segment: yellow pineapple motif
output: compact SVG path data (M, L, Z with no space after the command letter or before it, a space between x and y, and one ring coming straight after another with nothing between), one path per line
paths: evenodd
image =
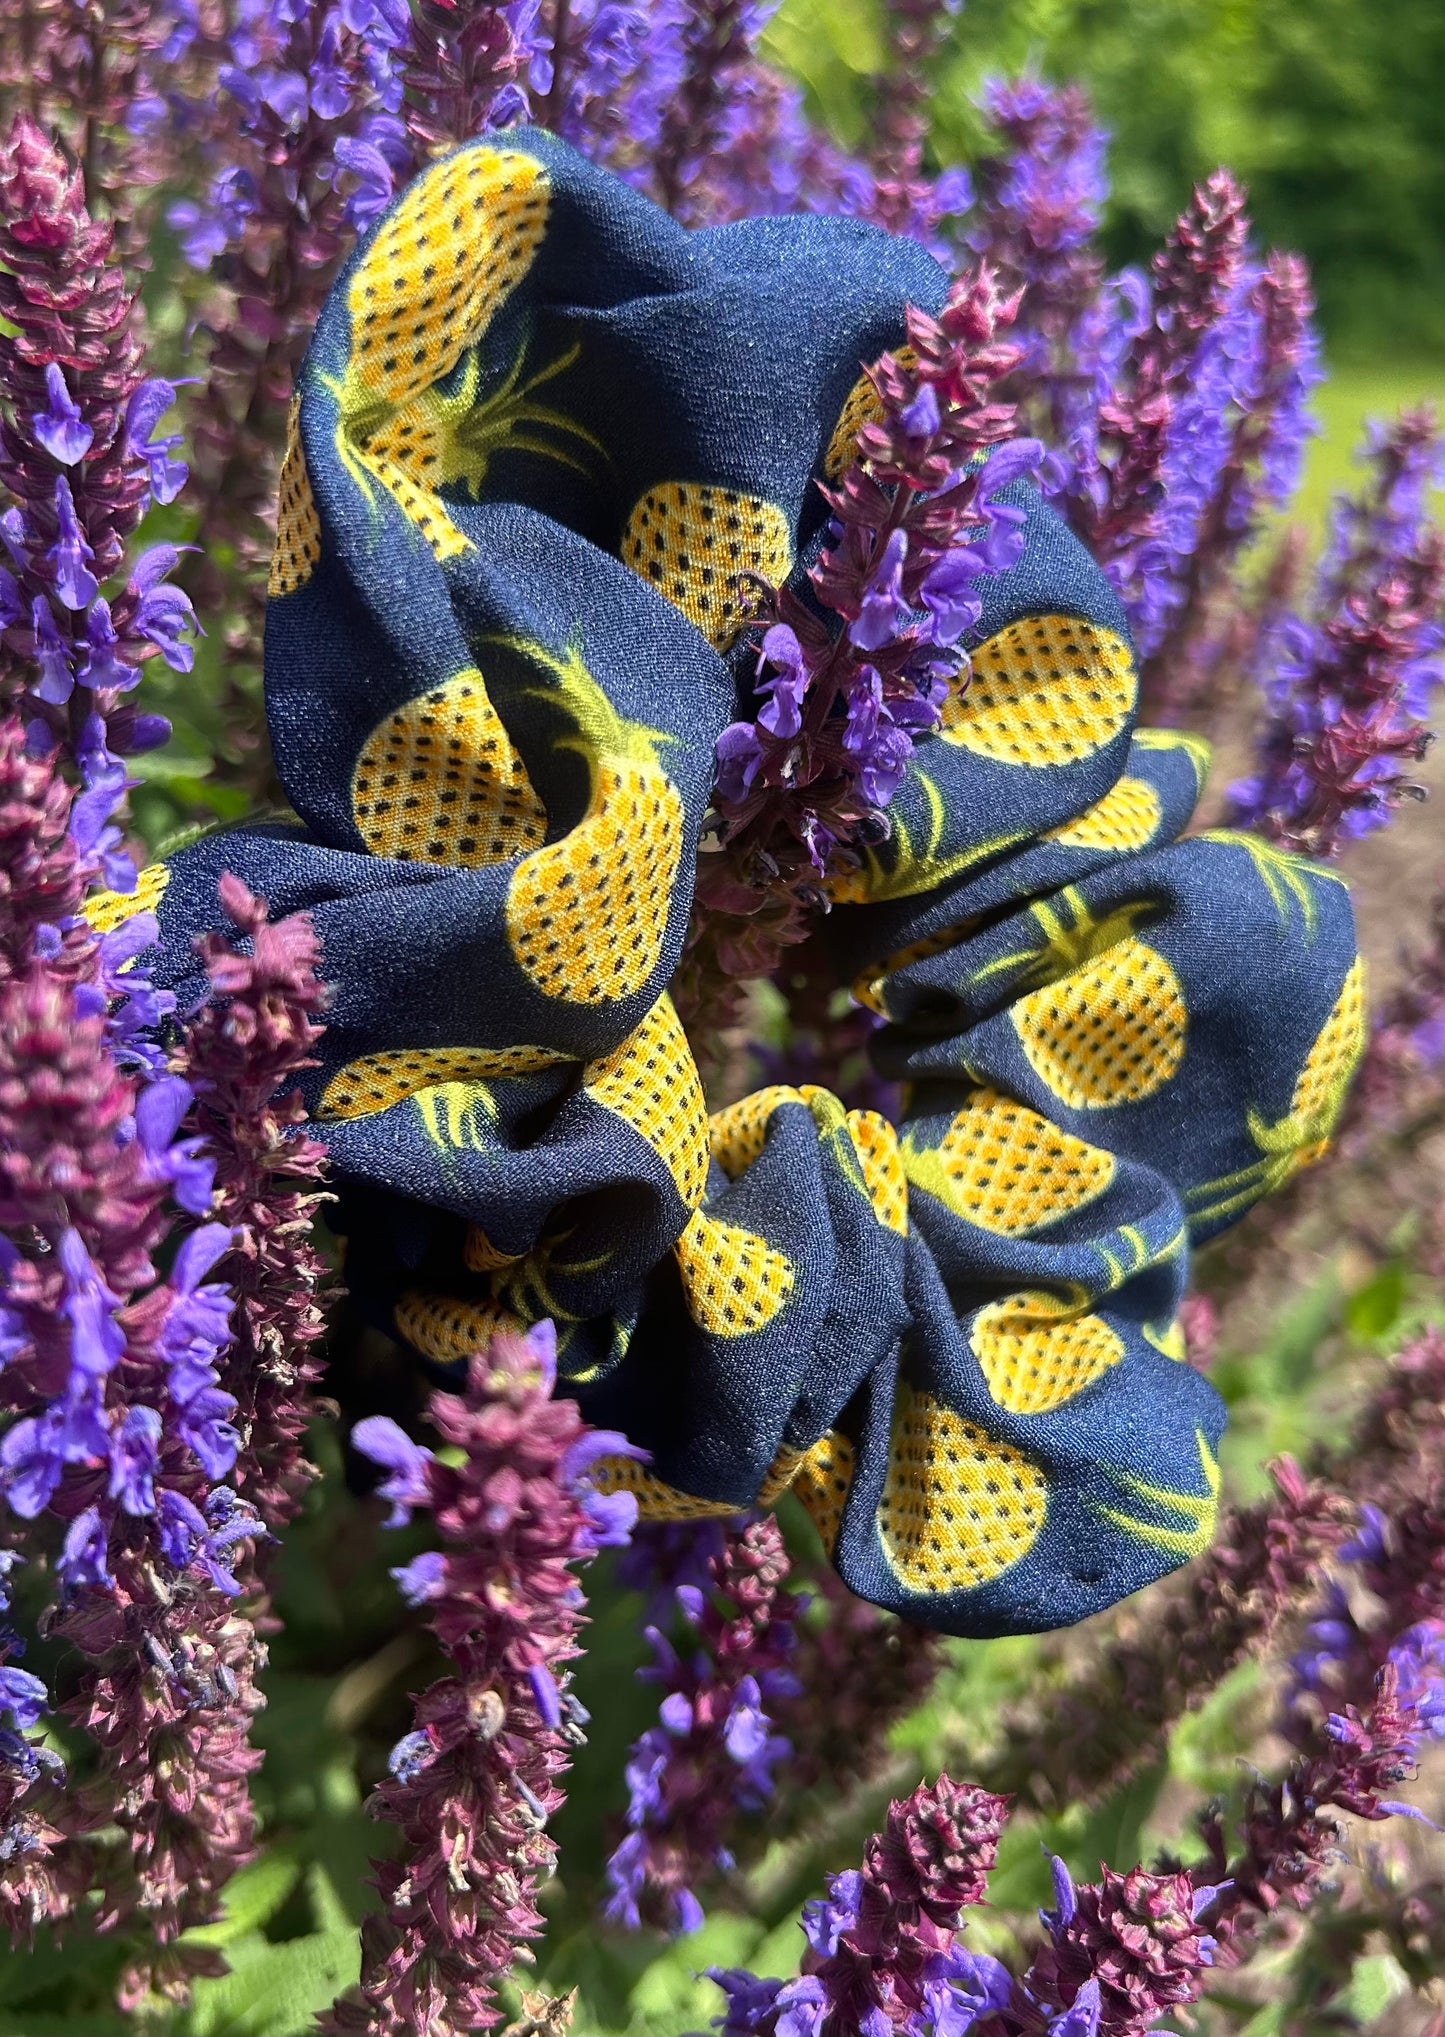
M1043 838L1067 846L1123 853L1140 850L1151 841L1162 820L1162 804L1156 789L1146 780L1125 775L1102 798L1075 819L1045 832Z
M1367 1038L1364 958L1355 958L1338 995L1296 1079L1288 1113L1273 1123L1252 1106L1245 1120L1260 1157L1245 1167L1196 1186L1185 1197L1192 1224L1213 1224L1251 1204L1324 1155Z
M1002 1297L979 1311L970 1333L970 1345L979 1362L991 1396L1000 1407L1019 1415L1038 1415L1068 1402L1125 1357L1124 1339L1096 1314L1079 1312L1075 1304L1042 1290L1025 1290Z
M784 1445L779 1447L771 1466L758 1490L757 1501L758 1506L771 1506L792 1485L809 1453Z
M352 782L352 806L357 828L372 854L474 868L505 862L543 844L546 833L546 813L507 730L490 699L481 671L470 667L442 685L403 705L376 727L358 755Z
M1144 1100L1166 1085L1181 1066L1186 1047L1187 1015L1182 984L1169 960L1137 936L1130 934L1114 942L1100 956L1019 999L1011 1009L1012 1022L1028 1062L1047 1087L1070 1109L1103 1108Z
M343 410L354 419L370 411L393 412L419 391L447 375L475 343L531 265L546 230L551 185L543 163L517 150L476 146L439 161L407 189L355 271L347 293L353 339L343 390ZM383 421L377 415L366 437Z
M1043 1470L1023 1453L997 1441L927 1393L916 1393L901 1385L884 1488L877 1515L880 1542L891 1569L910 1590L933 1593L983 1586L1026 1556L1044 1527L1048 1488Z
M942 708L939 730L942 739L998 761L1034 768L1049 768L1090 756L1117 736L1128 724L1137 694L1137 676L1128 644L1111 632L1070 616L1034 616L1007 626L971 654L971 672L955 682Z
M343 463L357 480L362 472L369 474L387 489L408 520L419 532L439 562L456 557L470 549L470 542L453 520L444 501L437 492L418 482L408 468L390 454L367 452L352 458L342 451ZM370 501L371 495L363 480L362 485Z
M768 500L712 484L667 481L648 490L634 506L621 540L620 555L627 566L657 587L717 649L728 649L753 612L753 604L738 586L740 574L755 573L774 586L783 583L792 567L792 532L785 513Z
M169 865L156 862L139 871L134 891L128 894L101 889L91 892L82 902L79 910L96 933L103 935L113 932L136 914L155 910L167 887L170 876Z
M407 191L361 262L348 290L353 340L344 378L334 386L339 408L337 446L343 465L370 500L372 479L386 488L441 561L461 554L469 544L432 483L416 420L399 429L398 414L458 366L531 265L546 229L551 187L543 165L519 151L474 147L437 163Z
M636 1496L640 1518L662 1522L731 1517L747 1510L745 1504L704 1499L687 1493L656 1477L635 1459L618 1454L610 1454L597 1458L587 1472L589 1480L604 1495L626 1490Z
M435 1085L479 1083L495 1078L524 1076L564 1063L569 1057L556 1050L539 1046L517 1045L502 1048L464 1047L384 1050L349 1062L329 1079L320 1101L319 1116L348 1120L370 1116Z
M860 1162L864 1184L880 1226L906 1237L908 1226L908 1184L903 1157L895 1128L877 1112L853 1110L847 1114L846 1125Z
M584 1094L625 1121L654 1149L670 1171L684 1206L695 1210L701 1202L706 1186L708 1160L708 1123L702 1087L692 1053L670 997L664 993L636 1030L610 1054L586 1065L583 1076Z
M724 1337L750 1336L770 1323L786 1305L796 1277L791 1261L763 1238L743 1228L697 1210L674 1247L690 1316L708 1334Z
M279 479L278 521L268 583L268 596L277 596L295 592L309 580L320 557L320 525L298 429L299 395L294 395L290 405L285 453Z
M854 1471L855 1453L851 1441L838 1430L832 1430L819 1439L806 1453L794 1475L793 1488L813 1521L827 1554L831 1556L835 1548Z
M492 1300L468 1301L455 1297L414 1290L404 1293L393 1310L398 1335L424 1356L441 1363L465 1360L486 1347L499 1332L522 1332L528 1325Z
M786 1085L770 1085L739 1100L712 1115L709 1120L709 1137L712 1156L729 1179L736 1179L757 1159L763 1150L773 1112L782 1104L790 1102L805 1104L806 1100L798 1089Z
M1117 1168L1114 1156L1058 1129L1041 1116L993 1089L981 1088L956 1113L936 1149L918 1148L910 1138L905 1143L902 1163L910 1181L929 1192L961 1218L993 1234L1010 1236L1027 1234L1089 1203L1111 1186Z
M852 386L841 410L822 462L822 471L829 484L837 484L858 456L857 436L866 424L882 422L883 405L870 375L865 371ZM905 344L893 350L894 358L906 372L917 367L917 355L910 345Z
M638 1461L616 1453L597 1459L588 1474L590 1481L602 1492L631 1491L637 1498L640 1518L661 1521L732 1517L748 1510L745 1504L704 1499L676 1488L647 1471ZM756 1504L769 1507L791 1483L806 1454L782 1446L758 1491Z
M1366 1042L1365 963L1358 956L1349 969L1339 994L1299 1073L1291 1098L1289 1118L1322 1139L1337 1117L1349 1082Z
M584 817L564 838L527 853L511 876L505 903L505 924L516 964L544 996L583 1005L604 1004L630 996L645 985L660 960L684 835L683 797L660 764L658 751L675 739L619 716L574 649L558 660L535 644L518 645L555 675L561 700L579 731L557 746L580 753L590 769L591 793Z
M1096 1511L1137 1540L1161 1549L1183 1560L1196 1558L1210 1547L1215 1529L1221 1485L1221 1471L1202 1430L1196 1429L1196 1445L1205 1489L1203 1493L1189 1493L1155 1485L1120 1469L1110 1473L1123 1493L1136 1500L1141 1499L1170 1514L1182 1525L1162 1525L1147 1517L1092 1501Z

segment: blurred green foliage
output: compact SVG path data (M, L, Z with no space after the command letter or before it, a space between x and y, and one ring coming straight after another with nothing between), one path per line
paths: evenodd
M1254 220L1263 243L1299 250L1311 263L1332 354L1436 354L1442 339L1442 156L1445 152L1445 38L1434 0L965 0L939 71L933 119L933 149L940 162L975 159L985 140L974 99L985 76L1035 71L1052 80L1085 82L1112 137L1113 190L1105 239L1113 261L1146 261L1174 218L1191 181L1225 162L1249 185ZM771 55L804 81L814 110L855 147L866 139L869 74L881 64L880 0L786 0L770 33Z

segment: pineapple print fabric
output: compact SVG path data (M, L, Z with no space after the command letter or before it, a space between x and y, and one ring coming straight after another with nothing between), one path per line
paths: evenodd
M709 1116L689 1043L666 991L681 952L720 732L755 710L751 585L802 573L826 529L825 496L868 409L861 367L902 342L905 305L939 308L947 279L921 248L850 220L781 217L691 233L539 130L484 137L428 167L360 244L321 313L290 417L266 638L267 711L278 770L297 818L210 834L141 880L162 934L158 977L186 1004L199 988L192 940L218 921L217 876L232 869L282 912L314 915L333 999L304 1098L331 1158L351 1294L422 1364L445 1372L500 1325L555 1319L563 1391L651 1455L612 1467L650 1513L690 1519L744 1509L792 1484L852 1589L917 1621L975 1636L1055 1627L1095 1612L1208 1546L1218 1493L1219 1398L1183 1360L1177 1319L1190 1250L1323 1150L1363 1040L1364 1002L1345 892L1331 876L1243 836L1185 834L1208 760L1194 738L1136 727L1137 667L1117 599L1078 541L1027 486L1011 490L1027 539L1016 568L977 580L985 611L971 656L892 804L890 836L839 879L819 939L880 1020L874 1056L910 1099L896 1125L811 1086L775 1085Z

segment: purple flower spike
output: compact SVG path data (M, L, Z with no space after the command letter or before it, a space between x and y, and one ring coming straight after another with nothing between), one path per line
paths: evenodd
M1048 2037L1098 2037L1102 2007L1099 1982L1091 1978L1081 1987L1072 2004L1047 2024Z
M759 689L766 697L758 715L758 722L774 736L784 738L798 735L801 728L801 703L807 682L801 646L795 632L785 625L775 625L764 634L760 650L758 669L760 674L766 664L773 670Z
M114 627L109 603L98 595L86 614L79 662L76 674L77 683L93 690L103 688L124 691L134 687L140 680L140 670L118 656L120 640Z
M723 1549L709 1562L710 1582L724 1605L687 1584L675 1593L691 1620L694 1646L685 1661L657 1628L647 1630L657 1660L644 1675L671 1685L659 1708L659 1723L635 1743L626 1767L630 1795L626 1832L619 1836L607 1865L607 1916L635 1931L645 1920L667 1930L696 1927L680 1921L697 1907L692 1884L731 1859L724 1841L730 1822L743 1811L758 1808L773 1789L772 1766L788 1752L788 1742L773 1732L762 1702L793 1648L800 1599L781 1587L788 1565L775 1519L768 1517L745 1527L723 1530Z
M61 368L53 361L46 365L45 376L48 401L45 409L31 417L31 429L36 439L59 464L68 467L75 465L91 447L95 432L71 397Z
M388 1768L395 1779L405 1785L416 1781L434 1761L437 1750L431 1737L426 1731L415 1731L404 1736L392 1750L388 1760Z

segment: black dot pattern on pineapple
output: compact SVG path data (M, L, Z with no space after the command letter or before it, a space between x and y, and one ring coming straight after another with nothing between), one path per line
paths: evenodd
M294 593L309 581L321 556L320 522L297 426L300 399L293 397L289 413L287 442L279 480L277 529L268 582L268 596Z
M793 557L791 528L784 511L763 498L708 484L668 482L649 489L632 510L620 546L622 561L655 586L719 649L728 648L756 609L739 576L753 572L774 586L783 583L791 569Z
M441 464L438 421L435 416L427 415L420 406L415 405L397 416L369 442L368 449L373 455L384 455L405 471L420 485L427 487L443 478L438 471Z
M952 687L941 709L939 732L943 739L1002 762L1035 769L1053 768L1092 755L1126 728L1138 692L1133 655L1121 637L1085 621L1062 615L1045 615L1014 623L989 638L971 657L971 677Z
M404 705L383 721L367 740L356 762L352 790L353 817L370 852L399 859L479 868L507 861L541 845L546 835L546 812L478 671L472 669Z
M774 1111L781 1103L794 1102L806 1106L806 1100L799 1090L788 1085L771 1085L713 1113L708 1124L712 1156L731 1179L741 1175L760 1155L766 1142Z
M832 485L841 480L858 455L858 435L864 425L881 422L883 415L882 403L870 375L865 371L852 386L841 410L821 463L823 476ZM899 366L911 372L918 365L914 348L905 344L892 350Z
M639 1514L648 1519L663 1521L680 1521L731 1517L748 1509L734 1502L710 1500L686 1493L658 1478L633 1459L619 1455L607 1455L594 1460L588 1471L589 1482L603 1494L626 1491L637 1497Z
M1021 1235L1083 1206L1109 1187L1116 1173L1115 1156L1055 1127L1045 1118L995 1091L981 1090L956 1114L937 1152L953 1192L952 1206L970 1222L999 1235Z
M350 1061L327 1082L319 1105L320 1115L346 1120L372 1115L435 1085L453 1081L470 1082L523 1076L565 1063L568 1057L555 1049L528 1045L516 1045L502 1048L453 1047L384 1050Z
M1023 1292L1004 1297L979 1311L969 1337L993 1401L1011 1413L1029 1415L1045 1413L1069 1401L1123 1360L1126 1351L1121 1335L1095 1313L1069 1314L1056 1298L1045 1293Z
M1345 1086L1360 1057L1366 1037L1365 963L1357 957L1347 974L1338 997L1301 1070L1291 1100L1291 1115L1304 1120L1332 1116L1338 1107Z
M706 1187L708 1155L708 1124L703 1090L691 1049L670 998L662 996L641 1024L612 1054L587 1065L582 1079L586 1095L627 1122L657 1153L669 1170L685 1207L696 1210Z
M519 1331L528 1326L493 1300L470 1301L429 1291L411 1290L402 1294L392 1314L398 1331L420 1354L439 1363L467 1362L479 1350L484 1350L498 1333Z
M1042 1530L1047 1512L1047 1481L1043 1470L1023 1453L994 1439L929 1395L902 1390L885 1484L878 1512L878 1533L888 1564L907 1587L920 1592L941 1592L984 1585L1027 1556Z
M546 230L551 186L543 164L518 151L480 147L464 150L434 166L414 183L380 230L349 285L352 349L347 380L364 386L367 400L397 407L450 372L529 269Z
M1053 1094L1071 1108L1103 1108L1145 1100L1173 1079L1183 1062L1187 1041L1187 1015L1183 988L1171 963L1154 948L1132 934L1120 940L1100 958L1025 996L1012 1007L1011 1019L1029 1063Z
M836 1546L855 1465L855 1452L851 1440L839 1430L831 1430L810 1448L794 1477L793 1488L813 1521L826 1553L831 1556Z
M518 965L545 996L585 1004L612 1002L639 990L652 974L662 950L683 843L684 816L681 795L659 765L603 757L596 765L593 797L586 817L560 841L532 852L519 865L508 889L505 926Z
M1125 776L1099 801L1076 819L1045 832L1044 838L1068 847L1095 848L1121 854L1135 852L1149 845L1162 819L1162 806L1156 789L1143 779Z
M795 1285L795 1270L790 1260L757 1234L699 1211L693 1216L675 1248L690 1316L707 1334L731 1338L753 1334L769 1325L787 1303Z

